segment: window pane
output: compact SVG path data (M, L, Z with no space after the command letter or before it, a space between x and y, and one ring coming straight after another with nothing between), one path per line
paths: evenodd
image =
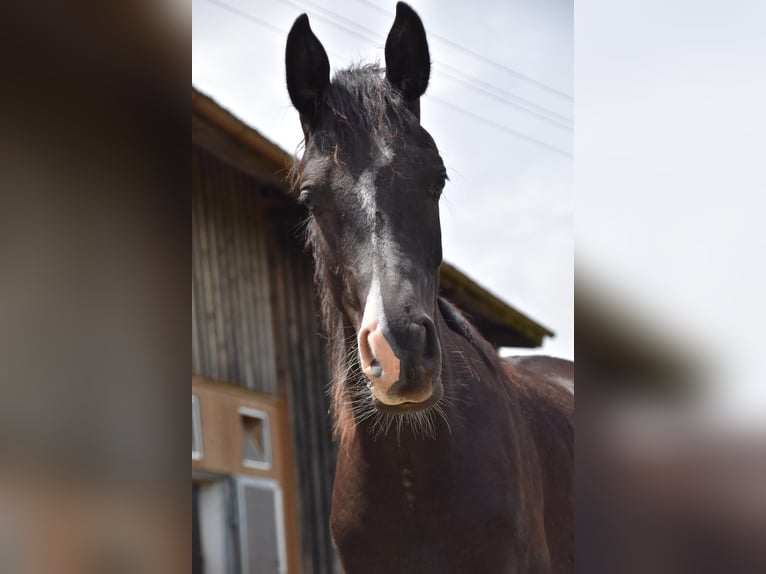
M240 498L242 557L243 574L280 574L286 571L281 493L276 482L271 480L248 478L240 478Z

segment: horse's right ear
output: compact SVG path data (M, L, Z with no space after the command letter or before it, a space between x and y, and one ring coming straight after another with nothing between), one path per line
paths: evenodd
M296 19L287 37L286 52L286 76L288 92L294 106L301 115L302 123L311 125L314 119L324 91L329 84L330 78L330 69L328 57L322 45L313 33L310 27L308 16L304 13Z

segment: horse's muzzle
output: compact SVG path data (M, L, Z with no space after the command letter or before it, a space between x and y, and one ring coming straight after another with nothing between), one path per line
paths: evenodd
M436 392L441 397L440 371L441 367L441 352L433 320L423 315L416 320L408 322L404 327L395 332L382 328L376 319L364 321L359 332L358 340L360 360L364 374L371 383L370 387L374 398L382 404L387 406L412 405L428 402Z

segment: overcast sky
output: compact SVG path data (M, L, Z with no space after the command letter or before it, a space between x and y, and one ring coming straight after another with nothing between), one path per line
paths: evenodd
M436 140L450 177L441 206L444 258L522 312L555 331L557 336L545 342L541 352L567 358L574 356L573 259L573 131L573 15L571 0L499 0L479 3L453 0L414 0L410 3L422 18L428 35L433 65L429 88L421 103L423 124ZM366 0L193 0L192 84L287 151L295 151L303 136L285 87L283 58L286 35L296 16L308 12L312 28L327 50L333 70L361 61L383 61L383 46L393 20L395 3Z

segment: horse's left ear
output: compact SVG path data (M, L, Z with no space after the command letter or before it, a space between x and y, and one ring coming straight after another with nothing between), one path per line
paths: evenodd
M396 17L387 39L385 47L386 77L393 86L402 92L404 99L419 119L419 99L425 92L428 84L430 73L430 56L424 28L421 20L417 14L410 6L403 2L398 2L396 8Z

